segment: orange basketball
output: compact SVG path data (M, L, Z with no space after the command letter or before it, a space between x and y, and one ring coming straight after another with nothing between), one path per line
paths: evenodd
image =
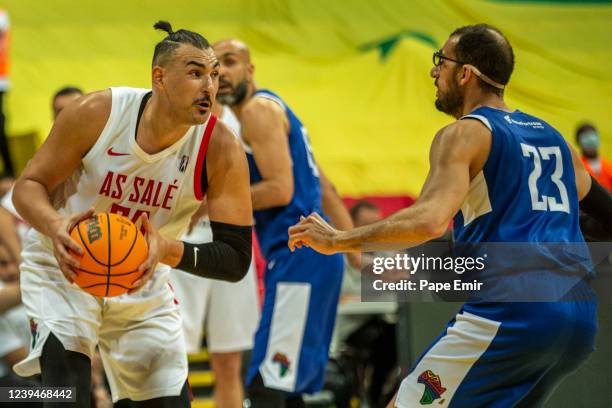
M117 296L126 293L132 286L132 282L136 281L140 276L138 268L146 259L148 252L147 244L141 232L129 219L115 214L105 213L100 213L78 223L71 231L71 237L83 248L83 257L77 257L80 263L75 281L82 289L96 296L107 297Z

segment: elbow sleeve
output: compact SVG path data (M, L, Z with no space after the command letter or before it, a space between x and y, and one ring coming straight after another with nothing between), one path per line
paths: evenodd
M213 234L213 242L201 244L184 243L184 249L183 256L176 268L206 278L235 282L241 280L247 273L251 262L252 250L252 226L241 226L211 221L211 227Z

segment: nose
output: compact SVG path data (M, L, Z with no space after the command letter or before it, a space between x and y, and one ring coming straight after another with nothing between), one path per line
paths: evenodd
M439 66L433 66L430 71L430 76L433 78L437 78L439 75Z
M203 82L203 90L209 94L213 94L215 91L215 79L210 75L205 75L205 79Z

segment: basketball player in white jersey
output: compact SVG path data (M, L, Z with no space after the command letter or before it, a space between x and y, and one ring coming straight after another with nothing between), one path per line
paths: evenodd
M131 400L134 407L189 407L186 356L179 311L168 282L170 266L210 278L237 281L245 275L251 259L251 205L245 153L230 131L210 113L218 87L218 62L207 40L199 34L186 30L173 31L169 23L159 22L154 26L169 33L155 48L152 67L152 89L114 88L87 95L64 109L55 123L48 138L29 164L15 186L14 203L19 212L33 227L22 252L21 281L23 301L30 316L34 346L28 358L14 367L16 373L26 376L41 372L44 386L76 386L77 407L89 407L90 361L94 348L98 344L115 402L121 399ZM129 294L113 298L96 298L71 283L79 267L78 257L70 256L69 251L81 254L83 250L69 237L69 230L77 221L96 212L115 212L141 222L146 233L149 250L147 258L140 268L144 275L135 281ZM186 230L191 216L200 205L206 193L214 242L195 246L176 239Z

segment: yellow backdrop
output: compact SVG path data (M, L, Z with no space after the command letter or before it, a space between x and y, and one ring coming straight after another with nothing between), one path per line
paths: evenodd
M90 91L117 85L148 87L150 82L150 61L154 45L163 35L151 28L156 19L168 19L175 27L196 30L212 41L228 37L241 37L252 49L258 83L281 94L307 125L318 161L344 194L417 194L428 170L427 153L434 132L451 120L435 110L433 80L428 76L432 53L457 26L485 21L502 29L514 46L517 66L507 92L507 102L513 107L537 115L557 127L571 141L576 123L589 118L601 128L605 154L612 157L612 117L609 113L612 100L612 23L612 5L602 1L586 4L563 2L416 0L351 1L329 0L227 0L223 1L135 0L78 1L74 0L8 0L0 3L9 10L13 29L11 90L8 99L9 131L13 134L36 131L45 136L51 124L50 97L58 88L71 83Z

